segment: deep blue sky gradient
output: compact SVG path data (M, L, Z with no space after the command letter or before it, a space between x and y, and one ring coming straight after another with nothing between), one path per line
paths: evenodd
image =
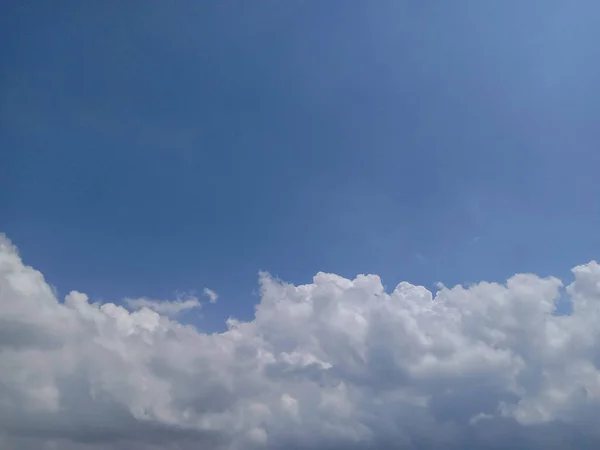
M600 3L595 1L455 2L329 0L325 1L29 2L6 1L0 8L0 227L19 247L27 263L41 270L62 294L74 288L106 301L139 296L170 298L176 290L212 288L222 296L219 303L206 308L200 327L215 328L229 315L247 318L252 314L259 269L293 282L308 282L318 270L348 275L377 272L391 289L401 279L423 284L501 280L519 271L564 276L573 265L600 257Z

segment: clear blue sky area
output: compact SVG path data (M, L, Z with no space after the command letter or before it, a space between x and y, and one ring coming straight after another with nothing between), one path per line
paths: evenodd
M431 287L434 282L454 283L504 279L518 271L567 277L571 266L600 257L600 1L328 1L28 2L5 1L0 10L0 228L19 247L25 261L43 272L62 295L75 288L97 299L119 301L124 297L172 298L175 291L213 289L220 294L219 303L205 308L199 327L218 328L228 316L251 318L256 296L258 270L265 270L289 282L304 283L320 270L352 277L359 273L378 273L391 289L401 279Z

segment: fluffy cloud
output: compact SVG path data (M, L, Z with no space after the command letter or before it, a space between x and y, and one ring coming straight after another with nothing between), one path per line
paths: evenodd
M72 292L61 302L39 272L23 264L14 246L0 237L0 447L15 449L113 450L118 449L372 449L376 448L429 449L495 448L540 449L596 448L600 440L594 421L600 405L600 266L593 262L572 269L576 280L564 289L559 279L517 274L504 284L482 283L468 287L441 288L435 295L423 287L402 283L388 294L377 275L360 276L352 280L319 272L311 284L296 287L261 274L261 299L252 322L229 321L226 333L203 334L164 315L154 303L137 303L134 312L111 303L93 304L84 293ZM570 315L553 314L560 296L568 296L573 310Z
M218 298L218 294L214 291L208 288L204 288L203 292L205 296L209 298L209 302L212 303L216 303L216 302Z

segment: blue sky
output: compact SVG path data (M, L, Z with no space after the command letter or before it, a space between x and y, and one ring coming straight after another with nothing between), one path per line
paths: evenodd
M596 1L460 2L365 2L348 0L320 2L5 2L0 20L2 66L0 84L0 229L16 242L26 262L38 268L63 295L73 288L107 300L135 297L171 298L175 291L202 290L206 285L221 295L218 303L205 308L200 327L215 328L230 315L247 318L252 314L259 269L296 283L308 282L318 270L352 277L358 273L378 273L390 288L402 280L427 285L503 279L519 271L562 276L574 265L597 258L600 245L600 185L598 181L600 129L600 33L597 23L600 6Z

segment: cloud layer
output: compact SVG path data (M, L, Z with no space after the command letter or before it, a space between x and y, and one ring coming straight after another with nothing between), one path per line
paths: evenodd
M23 264L13 244L0 236L0 447L19 449L257 449L457 449L464 448L567 449L596 448L600 440L594 421L600 404L600 267L595 261L572 269L576 280L564 289L559 279L517 274L504 284L482 283L468 287L442 288L435 294L422 287L401 282L391 293L386 293L378 276L364 274L352 280L319 272L310 285L294 286L260 275L261 297L253 322L229 321L227 332L208 335L167 317L169 311L137 302L133 312L111 303L93 304L84 293L72 292L61 302L39 272ZM572 304L572 315L553 315L560 296L566 296Z

